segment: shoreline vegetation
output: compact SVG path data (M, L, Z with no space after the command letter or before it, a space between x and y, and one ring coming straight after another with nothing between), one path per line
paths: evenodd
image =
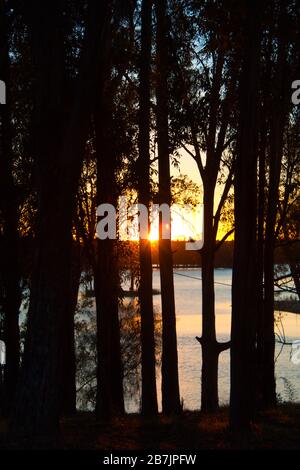
M288 313L300 314L300 304L299 300L289 299L287 300L275 300L274 305L275 311L278 311Z
M201 267L202 262L200 253L196 251L189 251L185 249L186 241L178 240L171 241L171 247L173 259L173 267L177 269L180 268L194 268ZM133 265L137 265L138 261L138 252L139 246L138 241L119 241L120 251L126 255L120 257L120 268L123 269L127 267L129 268ZM233 262L234 241L225 241L216 252L215 256L214 265L214 269L223 268L233 268ZM31 264L33 253L33 240L24 238L20 243L19 249L24 255L21 261L21 267L26 271ZM275 255L274 264L288 264L289 260L285 251L285 247L279 245L275 251ZM153 268L157 268L159 264L158 242L151 242L152 264ZM82 247L80 255L81 255L82 271L89 265L89 260L86 255L86 252ZM300 258L300 243L293 243L293 256L296 260ZM76 245L74 245L74 250L76 249ZM128 259L130 262L128 265Z

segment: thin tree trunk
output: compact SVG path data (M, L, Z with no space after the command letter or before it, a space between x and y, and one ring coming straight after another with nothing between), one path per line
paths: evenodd
M118 312L118 273L116 269L116 248L114 240L98 240L97 245L97 270L95 274L95 289L97 313L97 349L98 353L97 382L96 414L97 418L108 420L114 416L124 414L123 382L123 370L121 356L119 319Z
M201 410L204 412L215 412L218 408L218 361L220 353L230 348L230 341L222 343L218 342L216 337L215 318L215 305L214 272L215 248L216 241L213 226L214 217L213 213L214 199L214 187L213 180L207 175L204 184L204 244L201 252L202 286L202 334L201 338L196 338L201 345L202 349L201 399Z
M162 239L162 233L163 229L162 224L162 218L160 213L159 261L160 267L162 309L162 402L163 412L167 414L177 414L181 412L179 389L177 344L174 287L173 272L173 264L171 248L171 239ZM168 57L166 41L167 41L167 4L166 0L156 0L157 30L157 123L158 145L159 179L159 200L160 204L166 204L170 207L171 202L170 179L169 145L168 128Z
M214 191L208 190L210 188L204 188L204 245L201 252L202 256L202 333L201 341L202 351L201 410L205 412L214 412L218 407L218 358L219 352L217 346L215 323L215 303L214 280L214 251L215 246L213 234L213 215Z
M97 349L98 353L97 384L96 413L97 418L109 420L114 416L124 414L123 382L123 370L121 356L119 323L118 310L118 274L116 270L116 256L114 240L98 240L97 266L98 266L95 276L95 289L97 312Z
M73 243L72 252L72 259L71 276L69 289L67 310L62 327L61 366L62 364L61 375L62 391L61 414L66 415L73 415L76 411L76 368L75 345L75 324L74 322L77 303L81 272L80 255L80 245L79 242Z
M286 19L286 2L281 2L280 7L279 20L278 61L276 69L273 102L273 110L271 122L270 137L270 164L268 196L264 260L264 312L263 335L264 346L263 351L263 407L272 407L276 406L277 400L276 394L275 363L274 359L275 349L274 316L274 266L275 230L279 196L278 192L280 179L281 165L283 150L283 142L284 132L288 109L287 105L289 98L287 91L288 87L286 73L287 39L285 27Z
M263 121L261 124L261 133L259 153L258 193L257 241L257 301L256 324L256 339L257 343L256 362L257 366L256 383L256 402L258 409L261 405L263 392L262 393L263 385L263 351L264 347L263 334L264 310L264 236L265 214L265 205L266 165L266 140L267 136L266 113L262 111Z
M97 239L97 255L96 272L94 273L97 316L97 383L96 414L97 418L108 420L114 416L124 414L123 377L123 370L121 354L119 317L119 276L117 260L117 249L116 240L108 238L104 240ZM114 140L113 127L113 99L111 87L109 83L111 72L111 33L109 29L104 47L103 65L104 71L105 92L100 95L95 113L97 165L97 205L108 203L117 208L118 199L116 178L117 164L117 151Z
M142 367L142 414L148 416L156 415L158 411L156 383L154 325L152 283L152 265L151 244L149 239L140 238L139 252L140 266L140 301L141 323ZM143 0L142 7L141 55L140 58L140 84L139 93L140 103L139 130L138 193L139 203L144 205L148 210L148 234L150 230L149 216L150 200L150 128L150 86L151 64L152 22L152 0Z
M245 6L245 37L243 67L240 94L240 117L237 156L235 180L235 239L233 269L232 296L231 358L230 426L233 430L246 431L250 428L250 422L253 412L254 384L255 344L256 275L256 205L257 173L257 106L260 47L259 20L259 2L255 0L242 2Z
M233 167L230 171L217 209L214 214L214 194L221 162L230 115L230 104L233 92L235 80L234 76L227 86L226 96L222 104L222 111L219 126L218 119L225 54L224 50L220 47L214 69L210 99L209 121L207 138L206 161L205 168L202 163L200 150L194 125L191 126L198 165L203 184L204 212L204 243L201 252L202 278L202 338L195 337L200 342L202 349L201 398L201 409L205 412L214 412L218 407L218 358L220 353L230 348L230 341L223 343L218 343L216 338L215 319L214 261L217 248L216 241L221 212L232 183Z

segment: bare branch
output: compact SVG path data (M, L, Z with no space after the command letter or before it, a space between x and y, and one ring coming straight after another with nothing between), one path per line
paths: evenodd
M233 232L234 234L235 228L232 228L232 229L228 231L216 245L215 250L216 252L221 246L227 239Z

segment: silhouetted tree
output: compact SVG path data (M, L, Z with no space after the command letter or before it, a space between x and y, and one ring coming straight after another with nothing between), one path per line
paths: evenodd
M217 242L218 230L225 204L233 183L234 171L234 161L232 143L235 139L235 130L232 116L236 102L237 64L235 46L229 34L233 22L222 1L212 6L211 2L194 1L192 10L184 3L175 10L173 32L174 54L177 63L173 67L175 95L173 107L172 124L175 140L179 148L184 150L196 162L203 186L204 220L203 234L204 244L201 250L202 284L202 337L197 337L202 349L201 402L201 409L206 412L214 412L218 407L218 364L219 354L230 347L230 342L219 343L216 337L214 272L216 251L233 231L229 230L221 241ZM222 192L220 197L216 197L216 188L222 180ZM199 50L199 37L203 37L206 46ZM175 49L178 43L181 47Z
M232 430L248 431L253 413L255 348L255 317L254 313L257 307L255 294L256 290L256 258L257 254L256 229L257 206L256 202L257 182L257 153L258 137L257 116L258 104L257 106L260 50L260 2L244 0L242 5L243 23L243 51L242 74L240 86L240 110L234 191L235 203L235 237L232 288L231 360L230 423Z
M152 8L153 4L152 0L143 0L142 4L141 17L142 25L141 34L140 73L139 96L140 105L139 112L139 158L137 163L138 167L138 202L148 208L148 233L150 233L150 226L149 213L151 197L150 172L150 121L151 117L150 110L151 58L152 34ZM140 291L141 332L142 354L142 413L145 415L154 415L158 412L157 403L155 359L154 323L153 306L152 281L152 267L151 244L150 240L141 235L139 246L140 272Z
M61 351L61 357L60 361L61 367L61 408L60 410L62 415L73 415L76 411L76 365L75 342L75 317L80 280L81 272L81 247L78 240L73 241L71 256L71 273L69 281L69 288L67 298L67 304L65 316L65 320L62 324L62 330L61 334L62 338Z
M21 299L21 291L20 284L21 278L18 251L19 253L18 219L19 215L17 190L13 175L13 147L12 98L10 90L10 69L8 29L9 18L6 10L7 6L1 1L0 8L0 78L7 86L7 95L6 104L0 106L0 224L1 228L0 235L0 284L2 304L4 316L4 328L3 337L6 347L6 362L4 378L4 408L9 411L15 396L18 377L20 358L19 329L19 310Z
M290 100L290 92L289 88L290 76L287 65L288 57L288 30L289 24L287 20L287 11L288 1L283 1L278 4L278 44L277 61L273 81L273 87L270 124L270 147L268 193L268 201L266 209L266 219L264 261L264 287L263 352L263 405L266 407L271 407L276 405L275 362L274 363L275 345L274 322L274 254L276 235L276 222L278 210L279 192L279 187L284 140L284 136L287 119Z
M91 105L99 75L99 63L98 58L103 39L103 30L107 20L107 2L90 1L88 5L88 17L79 73L76 82L75 92L67 110L65 105L66 75L64 59L64 38L62 6L60 2L26 3L26 19L30 34L32 57L35 74L35 162L38 180L38 224L35 245L35 258L32 277L31 294L23 368L12 421L12 433L16 436L53 439L57 435L60 404L60 394L59 365L61 338L61 323L64 319L67 309L67 300L71 268L72 220L75 207L75 197L89 124Z
M179 391L178 364L175 307L173 271L173 266L171 246L171 238L162 238L163 232L167 227L163 227L162 216L160 212L159 256L161 287L162 313L162 408L164 413L169 414L177 414L181 411ZM157 90L157 131L158 153L159 181L159 201L160 205L165 204L170 207L171 203L170 176L169 145L168 106L168 62L167 34L168 30L167 25L167 4L166 0L156 0L157 32L156 42L157 46L157 82L156 86ZM169 220L169 229L172 221Z

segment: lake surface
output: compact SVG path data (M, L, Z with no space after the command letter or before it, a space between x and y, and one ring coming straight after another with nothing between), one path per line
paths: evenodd
M184 408L192 410L200 408L201 391L201 348L194 336L201 336L202 325L201 310L201 268L174 269L174 277L178 344L179 366L180 394L184 404ZM217 336L219 341L227 341L230 336L231 312L231 283L232 269L215 269L216 324ZM276 362L276 369L277 391L280 400L287 401L300 401L300 364L294 364L290 359L291 346L284 346ZM228 350L219 355L219 396L220 404L227 404L229 400L229 392L230 354ZM282 321L287 341L300 340L300 315L284 313ZM154 269L153 278L153 289L160 289L159 271ZM160 312L160 295L154 295L154 306ZM137 411L135 403L127 402L127 411ZM158 373L158 396L160 401L160 378ZM276 354L280 351L282 345L276 344Z

